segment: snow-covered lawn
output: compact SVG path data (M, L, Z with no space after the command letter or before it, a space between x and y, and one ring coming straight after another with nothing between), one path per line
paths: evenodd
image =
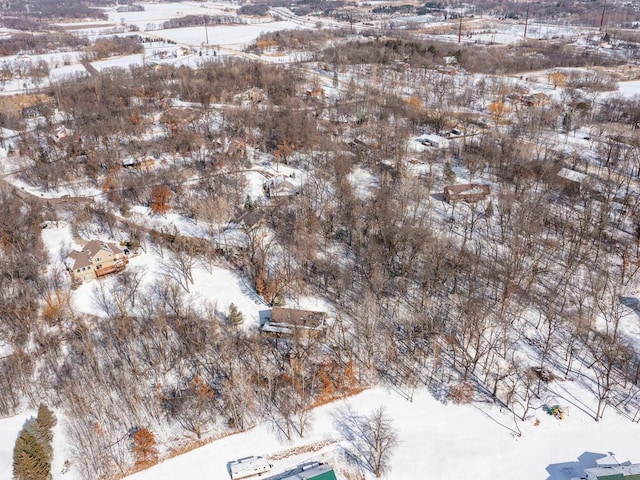
M249 431L225 438L131 476L128 480L172 480L178 478L203 478L228 479L227 462L249 455L273 455L293 447L326 440L340 441L339 425L335 422L339 412L348 403L355 412L366 415L379 406L384 405L399 433L400 444L392 457L392 468L386 479L444 479L471 478L475 479L567 480L582 474L577 458L585 460L581 468L593 466L588 460L614 452L618 460L640 461L636 447L640 438L640 427L610 411L602 422L597 423L575 407L570 408L570 415L562 422L540 410L535 412L535 417L520 425L522 436L517 435L513 418L508 412L487 404L446 405L433 398L425 389L417 391L411 403L390 390L380 387L362 393L354 397L318 408L315 412L313 429L306 438L289 443L280 440L268 425L261 425ZM316 455L308 454L275 461L272 472L276 474L306 460L314 459ZM335 445L324 449L323 459L341 464L339 449ZM534 427L535 418L540 424Z
M539 409L524 423L519 424L522 434L518 436L512 414L493 405L481 403L458 406L439 402L425 389L416 391L411 402L389 389L378 387L353 397L320 407L315 410L312 430L303 438L288 442L281 440L269 424L262 424L248 431L224 438L131 476L127 480L174 480L179 478L228 480L227 462L250 455L275 455L291 448L326 441L332 443L318 453L299 454L274 461L273 475L306 461L318 459L327 461L341 468L345 467L340 446L349 447L341 438L337 417L349 404L355 413L366 415L379 406L384 406L399 434L400 443L393 454L390 472L384 477L388 480L437 478L441 479L472 478L476 480L568 480L584 473L582 469L595 466L595 459L613 452L619 461L640 461L637 446L640 441L640 426L609 410L602 421L596 423L585 413L577 402L569 407L569 415L563 420L558 420ZM29 411L0 421L0 479L11 479L11 463L13 444L25 420L34 413ZM53 479L80 480L72 469L68 474L61 474L62 463L67 455L62 430L56 428ZM570 384L558 384L561 392L567 386L566 401L559 396L549 400L567 407L572 396L586 393Z

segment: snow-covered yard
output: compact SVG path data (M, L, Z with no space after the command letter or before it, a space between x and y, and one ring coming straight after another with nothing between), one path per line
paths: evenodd
M172 480L179 477L228 479L227 462L249 455L273 455L293 447L328 440L348 447L341 439L337 417L347 403L358 413L365 415L381 405L385 406L399 434L400 443L392 459L392 468L386 479L429 478L451 479L468 477L478 479L567 480L582 474L578 457L594 458L614 452L619 460L640 461L636 446L640 440L640 426L610 411L603 421L596 423L577 404L569 408L569 416L561 421L538 409L533 417L519 427L523 434L519 437L511 413L487 404L445 405L434 398L424 389L416 392L411 403L392 391L379 387L345 400L339 401L316 409L313 430L306 438L287 443L280 440L266 423L249 431L221 439L189 453L164 462L150 469L131 476L130 480ZM274 474L316 457L314 453L274 461ZM334 444L323 450L323 459L341 464L339 444ZM569 386L567 398L579 393ZM558 402L563 405L568 401L557 397ZM586 462L582 467L596 466Z

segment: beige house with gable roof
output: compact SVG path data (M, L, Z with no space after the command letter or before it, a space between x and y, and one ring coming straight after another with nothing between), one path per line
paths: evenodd
M124 251L114 243L110 242L102 242L98 240L90 240L84 247L82 251L72 251L65 261L65 265L70 272L75 283L80 283L92 280L110 273L122 271L128 262L128 259Z

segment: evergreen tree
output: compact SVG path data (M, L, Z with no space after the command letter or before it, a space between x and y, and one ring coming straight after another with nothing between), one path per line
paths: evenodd
M56 423L56 418L52 411L45 406L41 404L39 408L37 418L32 418L27 421L14 446L13 459L13 475L15 480L46 480L50 477L51 465L53 454L52 442L53 438L52 430Z
M50 459L42 445L35 436L30 433L28 425L21 433L16 442L14 449L13 460L13 474L15 480L47 480L51 469Z
M448 160L444 166L443 173L444 179L447 184L451 184L455 182L456 178L456 175L452 168L451 164Z
M235 305L235 304L231 303L229 306L228 320L231 325L237 326L243 323L243 320L244 322L242 311L241 313Z

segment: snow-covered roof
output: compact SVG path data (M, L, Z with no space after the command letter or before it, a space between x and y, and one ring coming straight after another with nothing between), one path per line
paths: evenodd
M584 469L588 480L595 480L609 478L622 478L633 476L640 475L640 464L633 464L629 465L617 465Z
M572 170L567 168L563 168L556 174L560 177L570 181L578 183L582 183L587 177L587 175L583 173Z
M81 252L77 251L71 252L65 264L69 269L73 270L91 265L94 257L101 251L105 251L110 256L117 254L123 254L123 251L114 243L102 242L98 240L90 240L85 246Z
M432 134L424 134L416 138L416 142L417 141L424 144L437 145L445 145L448 143L448 139L438 135Z
M301 465L297 471L290 475L281 478L280 480L312 480L317 478L321 478L324 480L336 480L332 467L324 463L315 463Z

